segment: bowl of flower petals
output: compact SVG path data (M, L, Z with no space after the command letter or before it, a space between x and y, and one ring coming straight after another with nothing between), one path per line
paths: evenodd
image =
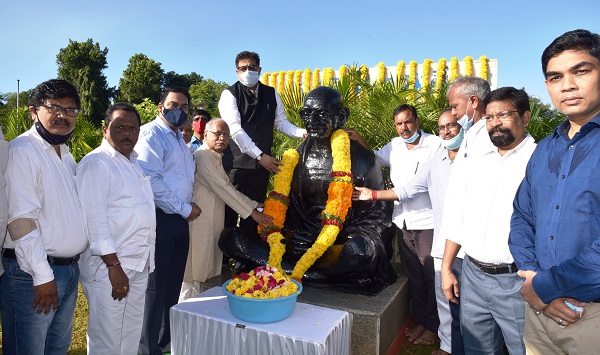
M254 269L248 273L243 272L235 276L223 284L222 289L228 300L229 308L232 314L237 318L248 322L259 323L270 323L280 321L288 317L293 313L298 295L302 292L302 285L296 281L288 278L285 274L272 267L266 266L262 266Z

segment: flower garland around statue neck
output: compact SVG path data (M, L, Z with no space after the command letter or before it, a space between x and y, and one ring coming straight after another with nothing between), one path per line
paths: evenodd
M323 254L335 241L341 229L352 202L352 195L353 187L351 170L350 141L346 132L342 129L338 129L331 136L333 163L330 183L328 189L328 197L325 208L322 212L321 219L322 230L314 243L297 262L290 277L300 281L304 274ZM268 240L270 251L268 262L269 266L282 270L281 263L285 248L281 241L284 237L281 233L289 203L289 195L293 173L300 157L296 150L291 149L284 152L282 160L282 166L274 178L274 188L269 194L265 203L264 213L273 216L273 226L266 228L258 227L262 238Z

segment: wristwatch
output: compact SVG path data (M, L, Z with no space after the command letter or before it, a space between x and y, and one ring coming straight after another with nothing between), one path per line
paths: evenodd
M262 158L263 153L259 154L261 155L258 155L256 159L258 160L256 161L260 161Z

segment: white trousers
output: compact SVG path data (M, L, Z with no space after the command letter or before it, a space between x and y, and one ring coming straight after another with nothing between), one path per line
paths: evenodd
M87 334L87 353L91 355L99 354L126 355L136 354L138 350L141 334L144 310L145 296L148 280L148 268L142 272L138 272L127 269L123 269L129 278L129 294L120 301L112 299L112 286L109 279L107 270L99 270L94 281L81 283L89 305L89 316Z
M450 310L449 302L444 293L442 288L441 275L441 270L442 258L434 258L435 284L435 290L438 314L440 325L438 329L438 335L440 339L440 348L446 352L451 353L451 328L452 318Z
M180 292L180 296L178 302L182 302L187 299L194 297L200 293L200 286L199 282L195 281L192 283L184 282L182 283L182 287Z

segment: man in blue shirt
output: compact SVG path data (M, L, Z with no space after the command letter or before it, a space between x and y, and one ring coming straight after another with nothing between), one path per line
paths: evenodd
M182 88L164 88L158 106L158 114L156 119L142 126L135 149L138 155L138 161L146 176L150 179L156 207L156 227L155 270L149 276L145 302L144 321L139 349L141 354L162 354L162 350L170 343L169 309L177 303L185 269L189 245L189 222L198 217L201 212L200 208L192 201L192 191L195 168L192 154L183 139L179 128L188 118L190 94Z
M529 305L526 315L524 340L529 354L594 354L600 347L600 338L597 333L600 321L600 272L600 160L598 149L600 145L600 36L585 30L574 30L566 33L555 39L542 53L542 66L548 91L555 107L569 117L551 135L540 142L527 167L526 175L515 197L509 246L521 276L525 278L521 293Z

